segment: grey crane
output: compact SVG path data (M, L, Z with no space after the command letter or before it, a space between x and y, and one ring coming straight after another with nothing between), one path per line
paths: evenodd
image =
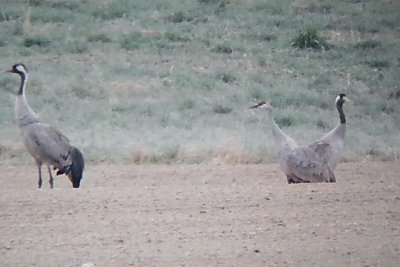
M328 163L334 157L330 156L321 157L322 152L327 150L325 145L318 148L317 151L314 150L317 145L307 146L298 145L296 141L281 130L276 123L273 116L273 107L268 103L263 101L249 108L258 109L266 111L268 121L267 122L272 128L272 133L274 140L278 146L278 157L280 166L286 175L288 183L305 183L328 182L336 182L335 176L332 169Z
M329 165L333 171L339 163L341 159L343 153L344 147L344 142L346 130L346 120L345 115L343 111L343 104L350 101L346 97L346 95L342 93L337 96L335 103L337 110L339 114L339 121L338 125L320 139L313 143L308 146L315 151L322 160Z
M51 126L43 122L35 112L30 107L25 96L25 90L28 77L28 72L25 64L15 64L11 69L4 72L19 74L21 79L16 101L16 117L22 140L27 150L32 156L37 164L39 176L38 185L40 189L42 185L42 165L45 164L48 169L50 179L49 182L52 189L54 186L54 178L51 170L51 166L58 170L56 175L66 174L71 181L74 188L79 188L83 173L84 165L84 161L82 153L75 147L71 145L67 137L59 131Z

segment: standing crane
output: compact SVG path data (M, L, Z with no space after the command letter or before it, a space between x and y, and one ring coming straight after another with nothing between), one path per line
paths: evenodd
M11 69L4 72L19 74L21 79L16 101L16 117L22 140L27 150L32 156L37 164L39 176L38 185L40 189L42 185L42 165L45 164L48 169L50 180L49 180L51 188L54 188L54 178L51 170L51 166L58 170L56 175L66 174L71 181L74 188L79 188L82 177L84 166L84 161L82 153L75 147L71 145L67 137L59 131L51 126L43 122L36 113L32 110L27 101L25 95L25 90L28 77L28 72L25 64L15 64Z
M339 121L338 125L320 139L313 143L308 146L315 151L322 160L329 165L333 171L339 163L341 159L343 153L344 147L344 141L346 129L346 120L345 115L343 111L343 105L345 102L349 102L345 94L339 94L336 99L335 102L336 107L339 114Z
M340 94L336 99L336 105L340 118L340 123L334 129L319 140L309 146L298 145L294 139L289 136L279 128L274 119L272 106L268 103L263 101L249 108L263 110L267 112L267 117L272 127L272 133L279 150L278 157L280 166L287 176L288 183L304 183L327 182L336 182L335 176L333 170L339 162L341 157L341 150L344 144L345 122L345 117L342 108L343 103L348 101L344 94Z

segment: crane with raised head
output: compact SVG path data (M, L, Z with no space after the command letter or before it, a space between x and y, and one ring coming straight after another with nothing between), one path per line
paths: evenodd
M344 142L346 130L346 120L345 115L343 111L343 104L350 101L346 97L346 95L342 93L337 96L335 102L336 108L339 114L339 122L336 127L326 134L320 139L313 143L308 146L315 151L322 160L329 165L333 171L339 163L341 159L343 153L344 147Z
M75 147L71 145L67 137L63 135L60 131L42 121L36 113L30 107L25 96L25 92L28 76L27 67L23 64L15 64L11 69L4 72L19 74L20 78L20 86L17 94L15 111L17 123L20 130L21 138L27 150L32 156L37 164L39 176L38 185L40 189L42 185L42 164L46 165L48 169L50 179L49 180L52 189L54 186L54 178L51 170L51 166L57 171L57 175L66 174L71 181L74 188L78 188L83 175L84 161L81 151Z
M327 182L336 182L335 176L329 162L337 162L337 157L331 154L334 150L328 150L329 145L319 145L313 144L309 146L304 146L297 144L297 142L279 128L274 119L272 106L268 103L263 101L249 108L262 110L266 112L267 122L271 127L274 140L278 147L278 156L280 167L286 174L288 183L304 183ZM339 130L331 130L332 134L328 133L326 138L319 139L321 140L329 140L332 144L335 143L332 139L336 140L338 138L331 138L332 135L337 136L341 136L341 126ZM341 107L343 102L338 109L342 122L342 116L344 120L344 115ZM338 98L343 100L345 96L341 94Z

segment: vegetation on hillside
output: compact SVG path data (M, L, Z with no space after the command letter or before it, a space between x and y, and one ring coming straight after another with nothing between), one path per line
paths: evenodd
M337 94L343 92L353 101L344 108L349 121L345 160L357 160L368 158L383 160L396 160L400 151L400 1L372 1L254 0L250 1L232 0L145 1L87 0L4 0L0 8L0 45L1 69L8 69L15 63L24 62L30 71L27 93L28 101L44 120L57 127L70 138L73 144L81 148L89 162L174 162L197 163L201 162L254 163L271 161L274 148L268 129L260 117L246 109L259 100L268 100L276 108L276 121L289 134L302 143L308 143L318 138L337 124L338 116L333 103ZM0 74L0 164L32 160L18 139L14 116L15 93L19 84L18 76Z

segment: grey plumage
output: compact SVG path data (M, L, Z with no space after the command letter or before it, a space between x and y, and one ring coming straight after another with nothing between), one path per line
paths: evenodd
M278 147L278 157L280 166L287 176L288 183L304 183L327 182L337 182L333 170L340 161L340 153L343 143L345 128L342 124L346 124L344 114L341 108L343 103L347 100L342 93L336 101L341 121L338 126L322 138L309 146L304 146L297 144L295 140L290 137L279 128L274 119L272 113L273 109L271 105L264 101L249 108L265 110L267 114L268 122L272 128L272 135Z
M42 177L41 168L44 163L47 167L49 172L51 189L54 187L54 180L51 169L51 166L58 170L56 175L65 174L70 178L74 188L78 188L82 177L84 166L84 160L81 152L75 147L71 145L67 137L59 131L51 126L43 122L36 113L34 113L27 102L25 95L25 89L28 76L28 72L24 64L15 64L8 72L17 74L21 77L21 81L16 100L16 115L18 126L20 130L22 140L29 153L33 156L38 167L39 177L38 184L40 189L42 185Z
M305 183L328 182L335 182L336 180L333 172L331 168L319 158L317 154L311 149L307 147L298 145L298 146L290 150L283 149L279 155L280 163L281 167L287 175L288 183Z
M337 96L335 101L336 107L339 114L339 121L338 125L320 139L313 143L308 146L315 151L322 160L329 165L332 170L336 168L340 161L343 153L344 147L344 141L346 130L346 119L343 110L343 104L349 101L344 93Z

